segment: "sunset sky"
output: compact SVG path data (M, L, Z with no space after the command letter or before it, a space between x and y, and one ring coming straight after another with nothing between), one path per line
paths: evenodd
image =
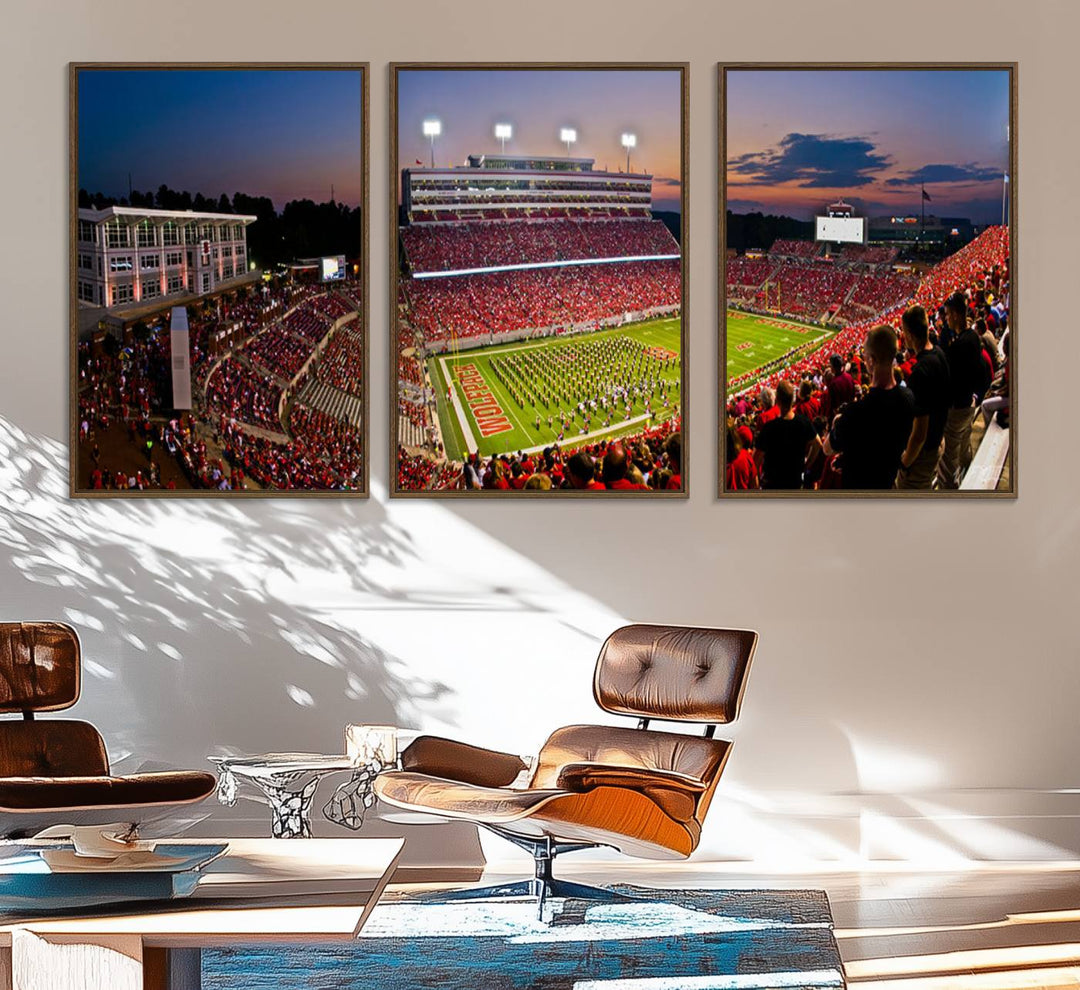
M355 70L126 70L80 70L78 84L78 181L81 188L118 197L127 195L129 171L134 190L155 191L163 183L176 190L218 198L221 193L271 197L278 211L290 200L308 198L320 203L329 200L332 184L337 202L356 207L362 200L361 73Z
M677 70L406 70L399 72L398 107L399 167L430 162L430 140L422 135L422 121L431 117L442 122L442 135L436 139L435 162L441 166L462 164L468 155L500 152L501 142L494 137L494 124L503 122L513 125L513 136L506 144L506 153L543 156L566 156L567 148L558 138L561 127L574 127L579 138L570 150L573 157L594 157L598 169L624 170L627 158L619 140L623 132L634 132L638 141L631 158L631 169L654 174L653 200L655 209L681 210L680 135L681 131L680 74Z
M926 214L967 217L977 224L1000 221L1003 176L1008 166L1008 73L988 70L806 70L802 71L730 70L727 75L727 207L738 214L759 210L807 220L840 196L865 215L920 212L922 182L930 198Z

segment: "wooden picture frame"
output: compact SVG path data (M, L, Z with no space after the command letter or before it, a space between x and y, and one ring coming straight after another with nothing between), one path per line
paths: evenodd
M369 191L370 187L369 176L370 150L369 146L370 120L369 104L370 98L370 67L368 62L243 62L239 63L189 62L88 62L84 63L70 63L69 68L69 237L70 246L69 267L69 323L70 343L69 366L69 430L70 434L69 451L69 483L71 497L101 498L120 497L150 498L163 496L185 498L265 498L286 497L290 498L303 497L367 497L369 489L370 445L369 408L370 322L369 261ZM198 487L192 477L192 468L189 462L185 471L185 453L190 461L191 449L184 451L181 444L177 442L177 450L182 452L174 458L171 452L165 455L166 460L171 457L179 467L174 472L170 466L168 472L172 476L172 483L177 485L176 476L180 475L190 487L149 487L150 466L153 461L153 447L148 447L144 469L147 475L147 487L123 488L117 486L98 489L84 479L80 480L80 470L86 477L92 477L92 467L87 467L87 459L92 453L87 451L85 441L90 438L81 435L82 418L80 414L80 333L84 339L97 335L99 339L91 346L96 346L111 335L118 339L122 348L123 335L134 325L146 319L164 320L163 313L173 305L172 300L186 307L194 304L203 305L205 300L225 294L234 293L232 297L234 302L240 297L236 291L240 286L240 276L234 276L231 280L224 277L225 268L218 269L223 281L227 283L221 289L217 289L217 283L212 281L210 288L217 291L206 293L199 291L206 286L203 280L193 285L194 272L189 273L190 260L184 266L178 289L171 289L171 281L167 281L166 264L161 264L160 286L154 292L160 292L161 304L153 303L146 315L128 310L117 313L110 312L111 289L107 280L97 292L94 309L103 315L95 327L92 316L88 317L80 305L80 296L88 292L92 293L96 291L89 281L80 281L81 263L89 260L92 266L95 257L86 250L86 243L80 241L79 210L80 182L79 169L80 163L79 154L80 114L79 89L80 75L91 72L162 73L180 72L187 73L244 73L248 74L277 73L300 73L304 72L321 73L348 73L358 75L360 84L359 101L356 108L360 156L360 161L351 166L344 165L341 172L344 181L355 182L358 177L361 186L358 201L354 207L347 204L337 204L334 194L334 187L331 183L326 191L331 195L328 201L317 204L312 204L315 209L322 209L328 205L334 205L345 211L342 222L349 231L348 236L354 243L358 235L360 257L358 261L350 259L353 272L348 272L349 262L346 263L346 274L351 274L356 277L350 282L342 283L350 286L351 290L359 295L359 300L353 295L347 297L352 306L348 306L350 312L334 319L330 313L317 319L329 321L330 329L323 336L313 343L311 351L305 356L301 353L303 348L302 337L292 338L301 342L297 355L290 359L290 369L283 373L289 375L292 366L298 358L304 362L299 371L286 378L275 378L273 387L282 381L286 383L281 390L277 405L275 430L269 432L269 437L264 436L268 431L245 433L244 438L258 436L272 443L278 433L286 439L286 450L290 459L292 455L294 438L282 422L281 417L288 409L291 413L293 400L300 391L298 384L316 365L316 355L321 362L321 355L335 334L346 327L354 328L359 324L362 339L357 343L354 333L345 341L343 348L348 350L347 358L354 362L359 357L362 380L357 388L353 387L350 381L346 398L342 398L342 410L338 410L340 417L333 420L341 425L347 444L346 453L341 455L339 462L323 471L323 466L326 462L319 458L312 458L308 463L323 473L315 482L324 487L317 487L311 481L307 482L308 487L293 483L293 477L299 469L300 460L283 460L282 476L278 478L267 474L262 484L256 481L257 488L249 487L221 490L210 487ZM304 260L304 264L290 265L289 278L298 277L301 270L306 271L312 268L318 269L318 276L324 278L332 272L334 258L342 254L338 252L322 252L327 258L314 257ZM252 332L246 326L241 329L242 337L231 339L225 335L224 354L228 357L248 344L262 331L272 324L261 320ZM238 484L242 479L235 472L240 456L233 447L235 459L231 459L226 456L223 446L219 457L214 450L215 457L210 457L211 449L208 445L206 461L212 463L219 460L225 466L222 473L230 484L234 478ZM200 443L204 441L215 432L214 421L219 415L204 404L198 410ZM132 253L136 260L131 270L131 286L139 285L138 293L141 298L141 257L138 250L144 245L137 243L138 235L129 241L134 249ZM183 129L188 125L178 120L175 125L177 148L183 149L183 142L195 140L193 136ZM246 231L243 240L243 254L235 257L232 253L241 242L230 243L227 248L222 248L221 258L224 259L227 250L232 258L241 257L241 265L247 260ZM184 190L190 200L193 193L213 197L220 192L223 196L232 192L231 190L214 189ZM134 454L136 440L132 439L131 443L133 448L131 452L124 451L121 446L118 457L138 465L138 460ZM151 189L157 188L159 183L168 188L168 182L162 177L147 177L145 181ZM291 102L301 107L305 104L303 95L299 90ZM273 106L268 110L262 105L249 103L247 108L260 110L265 113L272 112ZM356 220L347 214L359 212L359 232L350 226ZM227 112L228 108L222 109L206 105L205 112L211 114L222 112ZM339 113L341 120L348 121L349 110L334 109L333 113ZM213 478L204 471L199 483L204 485ZM117 469L117 476L128 473L132 468L122 466ZM270 206L277 215L279 209L283 210L286 204L282 203ZM240 189L239 192L252 199L259 199L258 195L252 197L249 192L259 192ZM188 246L188 238L185 232L180 239L184 242L178 246L184 248ZM252 478L243 470L243 482L250 485ZM312 196L294 197L298 202L310 201ZM209 262L211 256L208 252L202 261L217 265L218 261ZM283 148L288 148L288 141L282 138L277 138ZM165 234L160 234L162 253L165 249ZM358 456L354 447L347 446L356 443L358 438L360 448ZM308 407L324 413L326 417L333 418L329 411ZM312 424L314 430L313 436L318 433L318 421ZM159 461L160 476L164 478L165 470ZM272 376L270 372L265 372L266 381L270 383ZM314 114L320 109L319 105L314 105L310 108ZM213 368L210 369L203 384L209 381ZM104 272L99 269L97 273L104 281ZM319 328L311 331L313 339L318 333ZM157 443L159 450L163 442L159 436ZM293 243L299 243L300 237L293 237ZM208 242L203 242L201 249L205 251ZM98 258L98 265L102 266L104 258ZM83 453L82 465L80 465L80 449ZM103 207L99 212L107 212L107 207ZM167 221L155 217L164 225ZM235 429L245 429L233 423ZM131 182L129 177L129 196L131 192ZM198 396L198 382L194 382L196 389ZM195 437L195 428L193 427L191 436ZM175 432L169 439L176 440ZM155 121L155 125L161 127L160 121ZM105 298L105 293L110 293L110 298ZM168 259L158 258L159 263ZM319 245L311 245L313 249L317 249ZM138 471L138 476L142 478L142 471ZM334 105L328 102L325 106L329 107ZM257 368L253 370L256 374L260 373ZM132 163L131 167L136 167L138 163ZM340 485L346 487L330 487L334 485ZM82 242L84 250L79 251ZM107 248L101 253L107 255ZM322 400L324 405L330 400ZM244 111L242 105L238 112ZM223 182L232 180L223 178ZM193 217L192 229L195 229ZM182 386L179 395L183 395ZM296 389L296 395L290 391ZM170 393L174 399L176 393ZM179 224L169 223L174 227ZM112 199L118 198L113 194ZM160 235L154 234L155 239ZM272 387L269 394L273 394ZM121 202L127 199L122 197ZM225 224L226 231L229 225ZM358 416L359 423L355 422ZM357 467L356 460L360 462ZM108 324L108 329L103 328ZM349 138L350 144L353 139Z
M1017 62L899 63L834 63L824 62L788 63L772 62L750 63L733 62L718 64L718 128L719 146L718 169L718 328L719 332L718 365L717 493L722 499L789 498L915 498L948 499L952 498L1015 499L1017 495L1017 423L1018 349L1015 339L1018 311L1018 276L1015 261L1017 246L1018 159L1017 98ZM729 381L728 374L728 290L727 279L728 246L727 227L728 177L729 74L733 73L774 72L830 72L834 71L871 72L967 72L980 71L1008 73L1008 170L1002 183L1008 237L1009 311L1009 404L1008 449L1001 472L1007 480L988 490L941 489L925 490L853 490L840 488L824 490L736 490L726 485Z
M389 249L391 342L389 403L390 431L390 497L513 498L564 496L572 498L687 498L689 482L689 454L686 436L688 417L688 335L689 149L689 63L663 62L627 63L524 62L512 63L399 62L390 64L390 100ZM680 168L679 275L679 361L680 387L678 409L681 437L681 485L677 490L593 491L572 489L534 490L523 488L517 490L415 489L400 485L398 454L401 437L399 427L399 336L401 332L398 298L403 279L401 271L404 256L399 237L399 210L402 169L399 153L399 82L402 72L472 72L497 71L518 73L553 71L600 72L679 72L680 132L678 153ZM561 445L570 448L577 446L570 436ZM439 397L428 400L437 406Z

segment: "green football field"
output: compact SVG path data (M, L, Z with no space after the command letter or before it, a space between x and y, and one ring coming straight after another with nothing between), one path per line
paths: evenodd
M816 327L800 324L782 317L764 317L736 311L727 311L726 355L728 380L750 373L787 353L794 348L811 343L820 344L831 336L832 332Z
M456 461L476 449L483 455L515 452L557 443L560 430L559 411L574 418L565 427L563 445L575 445L639 432L674 415L679 409L681 335L679 318L653 320L574 336L524 341L433 356L428 361L428 371L437 395L437 410L447 456ZM629 420L622 406L612 412L610 425L605 426L606 413L602 410L593 413L586 433L583 415L573 408L573 401L548 396L546 404L537 394L531 400L521 393L528 390L541 391L541 379L528 379L530 366L545 366L555 381L571 380L593 361L591 375L602 375L596 364L607 340L609 350L619 348L623 354L636 354L641 347L646 348L657 379L668 382L668 408L657 398L652 399L653 422L649 422L642 397L633 402ZM506 382L508 364L519 368L520 381L529 381L515 400ZM453 382L455 402L448 401L448 382ZM675 359L668 368L661 366L669 356ZM536 427L536 416L540 416L540 429ZM495 372L501 367L503 380Z

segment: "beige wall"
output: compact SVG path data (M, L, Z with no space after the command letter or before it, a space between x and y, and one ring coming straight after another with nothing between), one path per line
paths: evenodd
M723 796L705 840L712 855L1057 858L1080 851L1077 795L1054 792L1080 785L1079 525L1073 309L1079 216L1076 47L1080 8L1073 0L850 2L566 2L236 2L193 0L175 9L145 0L7 0L0 7L0 187L4 233L0 240L0 617L63 615L83 626L93 660L79 712L102 725L114 754L197 762L216 748L334 748L348 718L390 717L528 750L556 723L592 716L588 674L599 638L622 618L756 627L763 638ZM67 386L67 61L72 60L369 60L372 64L372 464L377 497L368 502L70 503L64 498ZM387 503L387 134L388 60L688 60L691 64L690 406L691 496L687 503ZM1019 500L996 502L718 502L715 498L717 60L1015 60L1019 62ZM515 694L525 710L498 708L494 699Z

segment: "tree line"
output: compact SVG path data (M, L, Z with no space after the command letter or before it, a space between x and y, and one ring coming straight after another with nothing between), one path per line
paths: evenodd
M768 215L758 212L743 214L734 214L729 210L726 215L727 219L726 230L727 247L741 254L748 248L755 248L767 251L776 240L785 239L811 240L814 235L814 223L809 221L799 221L793 218L784 216Z
M247 228L248 257L258 268L271 269L279 263L301 258L342 254L351 259L360 257L362 244L361 210L333 201L316 203L309 199L291 200L278 214L270 197L256 197L236 191L231 198L223 192L217 199L201 194L174 190L163 183L156 192L132 190L128 197L115 197L79 189L78 207L100 209L110 206L254 215L258 219Z

